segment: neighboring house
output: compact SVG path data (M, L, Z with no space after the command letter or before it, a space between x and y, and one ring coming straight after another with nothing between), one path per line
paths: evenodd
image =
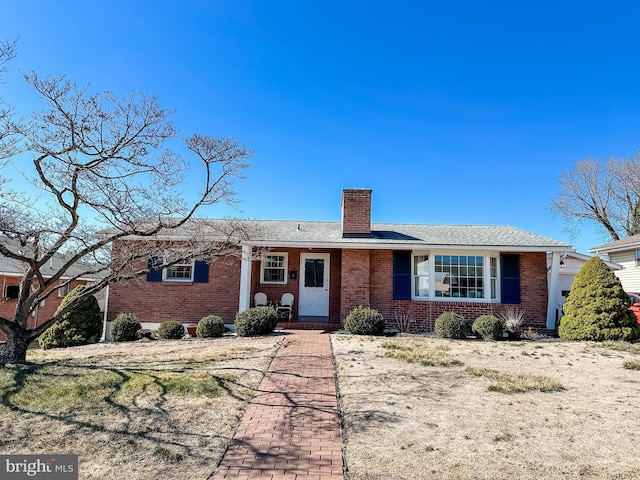
M23 265L17 261L0 255L0 285L1 289L0 308L0 316L10 319L14 317L15 310L20 289L20 283L23 272ZM28 328L34 328L52 317L66 294L78 285L93 282L95 278L82 277L59 289L45 300L41 302L33 313L31 319L28 323ZM47 269L56 272L65 262L63 255L55 255L42 270L43 277L47 278ZM60 280L60 284L82 272L78 267L71 267L67 275ZM102 309L104 307L105 299L103 295L97 297Z
M559 280L557 290L555 296L557 300L556 309L558 319L562 316L562 309L574 280L576 274L591 256L571 251L561 253L560 261ZM614 272L621 269L621 265L605 260L605 264ZM547 271L550 278L551 271L552 253L547 253Z
M640 235L635 235L629 237L603 244L592 248L590 251L606 260L619 264L621 268L615 271L622 284L625 291L632 292L640 292Z
M568 244L508 226L397 224L371 224L371 190L347 189L342 192L342 222L299 221L258 221L260 236L242 244L242 258L212 259L208 262L188 262L137 280L114 284L109 288L107 317L110 322L121 312L134 313L151 328L166 320L177 320L193 324L206 315L220 315L226 323L233 323L235 314L252 306L255 293L264 292L272 302L279 300L284 292L294 293L293 326L304 328L313 325L336 329L351 309L359 305L367 305L378 309L391 324L397 315L409 314L425 329L432 329L436 318L444 311L457 311L471 321L481 314L499 312L506 304L517 305L526 311L525 324L537 329L554 329L561 254L572 249ZM208 220L200 227L202 235L207 235L221 220ZM162 234L161 241L181 241L180 230ZM548 288L546 252L551 252L553 264ZM138 241L134 239L120 239L114 245L114 252L125 246L119 242ZM267 249L259 258L255 260L256 252Z

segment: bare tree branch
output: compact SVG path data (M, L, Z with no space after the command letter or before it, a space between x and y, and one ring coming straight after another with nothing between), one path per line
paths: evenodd
M640 233L640 155L636 154L631 158L616 159L612 157L605 162L593 158L577 161L572 169L561 172L558 183L560 191L553 200L550 208L551 212L561 216L566 223L566 230L574 236L578 233L582 222L586 220L594 222L604 229L611 240L615 240Z
M0 363L23 361L27 344L41 334L57 317L48 319L37 328L27 329L27 319L40 302L57 293L58 288L87 277L95 279L75 300L95 293L111 283L140 276L194 258L208 259L241 254L240 243L255 232L251 222L220 221L210 222L195 218L198 207L224 202L234 205L237 200L232 189L234 180L240 178L251 152L236 140L193 135L180 146L176 128L170 119L172 112L161 108L155 98L138 91L120 98L111 92L94 94L59 75L42 78L32 72L24 77L48 107L19 122L11 122L13 150L8 151L10 164L32 183L37 196L0 188L0 255L21 265L22 272L19 297L13 318L0 318L0 328L8 337L7 343L0 345ZM179 191L187 172L199 164L202 179L196 199L188 202ZM167 146L176 145L194 157L187 161ZM110 252L113 242L120 239L118 251ZM154 257L163 260L148 266L147 260ZM75 302L70 302L57 316L64 314ZM25 154L31 157L31 165L25 164ZM0 43L0 66L3 51Z

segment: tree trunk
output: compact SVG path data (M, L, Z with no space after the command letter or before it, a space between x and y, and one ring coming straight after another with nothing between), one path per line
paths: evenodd
M28 346L30 342L27 336L27 332L11 331L6 334L7 338L6 342L2 344L0 342L0 365L7 364L22 364L26 363L26 355Z

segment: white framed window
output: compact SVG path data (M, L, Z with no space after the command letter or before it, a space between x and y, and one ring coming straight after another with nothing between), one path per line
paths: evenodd
M194 261L188 261L190 262L179 263L163 269L163 275L162 280L169 282L193 282L194 276Z
M412 255L412 299L421 300L432 300L497 301L500 295L498 278L499 274L498 256L490 256L495 252L476 252L432 251L428 252L414 251Z
M416 297L428 298L430 296L429 269L429 254L415 254L413 257L413 284L414 290L413 295Z
M497 257L490 257L490 291L491 299L494 300L498 298L498 261Z
M287 282L288 254L286 253L271 253L267 254L263 254L261 260L261 269L260 282L264 284L284 284Z
M640 268L640 249L636 249L638 250L635 250L635 259L637 269L639 266Z
M484 298L484 257L473 255L434 255L434 268L436 280L436 284L435 297L441 297L464 298Z
M57 290L57 296L60 298L64 297L69 293L70 289L69 282L65 285L63 285L65 281L60 279L59 284L60 285Z

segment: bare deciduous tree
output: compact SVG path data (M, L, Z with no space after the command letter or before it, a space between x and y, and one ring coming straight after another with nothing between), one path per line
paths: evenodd
M0 179L0 256L22 266L19 294L13 318L0 317L0 329L8 339L0 348L0 363L24 363L27 346L55 321L54 316L35 328L28 328L27 320L42 301L79 278L95 275L95 281L82 291L82 296L94 294L111 283L140 276L192 258L202 258L239 252L238 243L249 235L246 223L229 221L212 226L194 217L199 207L220 202L235 202L235 196L230 187L234 179L239 178L251 153L235 140L194 135L186 139L186 147L201 166L199 192L190 203L180 195L179 185L183 183L190 164L166 145L180 142L168 111L161 108L154 98L138 92L121 98L112 93L94 94L59 75L43 78L30 73L24 78L47 103L46 110L15 120L10 109L3 110L2 124L5 128L5 167L21 172L39 194L33 196L15 188L5 179ZM0 66L16 53L11 43L0 46ZM114 240L134 237L138 242L122 242L113 256L109 250ZM180 229L182 242L164 241L176 230ZM141 261L150 255L162 260L151 265ZM58 267L51 271L52 259L58 260Z
M550 211L561 216L565 222L570 233L576 234L584 220L595 222L601 226L612 240L618 240L625 237L640 234L640 153L630 158L617 159L611 158L604 162L597 159L586 159L577 161L572 169L561 172L558 182L561 190L553 200Z

